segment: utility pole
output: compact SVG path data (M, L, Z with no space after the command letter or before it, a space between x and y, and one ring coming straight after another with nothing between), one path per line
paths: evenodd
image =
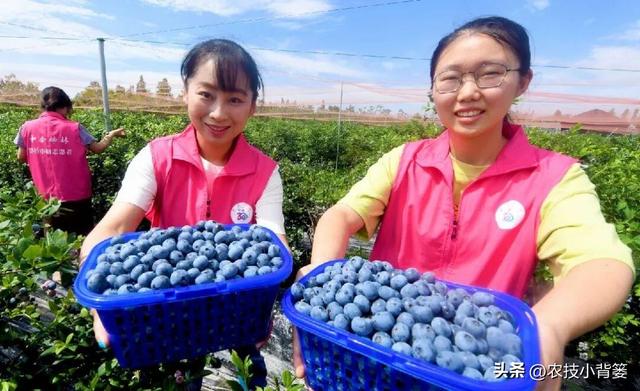
M338 168L339 150L340 137L341 125L341 116L343 101L343 82L341 82L340 93L340 99L338 116L337 133L337 144L336 155L335 170L336 172Z
M111 131L110 113L108 95L108 89L106 75L106 69L104 53L104 38L98 38L101 69L102 86L103 108L106 133Z

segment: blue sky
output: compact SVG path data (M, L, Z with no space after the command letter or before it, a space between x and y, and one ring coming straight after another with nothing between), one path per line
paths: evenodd
M278 102L283 98L309 104L338 104L340 83L344 83L344 105L378 105L416 112L426 99L429 59L438 40L457 26L475 17L489 15L507 16L524 25L531 35L535 79L521 107L543 113L559 108L566 112L577 112L596 107L617 110L640 107L640 7L636 1L554 0L502 1L292 0L169 0L93 1L4 0L0 14L0 77L13 72L19 79L37 82L40 86L57 85L74 94L100 77L97 37L104 37L109 87L133 85L142 74L151 90L164 76L170 81L174 94L180 90L179 67L182 56L192 44L208 38L219 37L237 40L254 55L263 73L267 101ZM579 67L636 70L632 71L583 70ZM337 52L361 56L338 56Z

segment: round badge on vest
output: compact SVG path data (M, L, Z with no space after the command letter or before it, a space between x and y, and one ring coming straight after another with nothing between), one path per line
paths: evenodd
M232 221L236 224L246 224L251 222L253 215L253 208L248 204L244 202L241 202L234 205L231 210L230 215Z
M515 200L509 200L498 207L495 214L495 219L497 224L500 229L505 230L509 230L514 228L519 225L524 218L525 214L525 209L523 205L519 202Z

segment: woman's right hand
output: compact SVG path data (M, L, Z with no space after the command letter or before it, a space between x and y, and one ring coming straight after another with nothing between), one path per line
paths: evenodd
M105 329L96 311L92 309L91 312L93 316L93 326L94 334L99 346L104 349L109 346L109 341L108 334Z
M293 331L293 362L296 378L304 379L305 375L305 371L304 362L301 351L300 344L296 328L294 326ZM300 280L304 276L310 272L313 269L319 265L309 264L299 269L299 270L296 276L296 281Z

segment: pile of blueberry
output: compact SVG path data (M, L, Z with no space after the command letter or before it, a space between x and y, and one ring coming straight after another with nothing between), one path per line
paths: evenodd
M97 266L88 273L87 287L93 292L109 295L147 292L153 290L216 282L263 275L274 272L282 266L283 261L280 255L280 247L272 241L270 231L254 224L245 232L237 225L226 231L224 226L213 221L201 221L194 226L174 227L163 229L152 228L135 239L125 242L122 236L113 237L105 251L97 257Z
M515 321L510 313L494 305L495 296L486 292L478 291L471 294L462 288L450 289L430 272L421 274L414 268L403 270L395 269L386 261L367 261L359 257L353 257L347 261L327 266L323 272L312 277L305 284L295 283L291 288L296 310L314 319L369 339L394 351L433 363L473 379L494 381L504 379L495 377L495 363L503 362L507 372L513 363L522 362L522 341L515 331Z

